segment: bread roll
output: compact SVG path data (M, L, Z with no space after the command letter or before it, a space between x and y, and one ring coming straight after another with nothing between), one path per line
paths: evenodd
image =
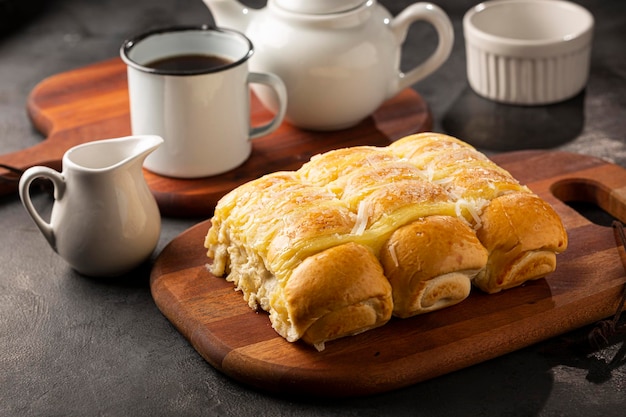
M448 216L430 216L399 228L393 233L381 252L380 257L384 272L392 285L393 293L393 312L395 316L404 318L450 306L459 303L469 296L472 278L485 267L487 260L487 251L481 244L469 226L456 218Z
M301 337L305 342L315 346L319 350L324 350L324 342L348 335L353 335L383 325L390 319L393 307L390 286L377 259L369 249L356 243L346 243L323 251L309 257L296 267L285 286L283 298L285 304L277 305L270 315L283 315L283 317L273 317L272 321L288 328L277 329L279 333L288 335L287 340L294 341Z
M477 231L477 236L489 252L488 266L479 273L474 282L483 291L493 293L522 284L527 281L543 277L556 269L556 254L564 251L567 246L567 235L559 217L547 203L535 195L527 193L509 193L496 198L487 206L481 217L481 226Z
M478 151L456 138L430 133L409 136L386 147L363 146L336 150L315 156L297 171L269 174L234 189L218 202L205 241L211 272L233 282L251 308L267 310L273 328L289 342L302 340L321 350L327 341L362 332L385 324L392 314L402 318L430 312L462 302L470 293L473 284L490 294L551 273L556 265L556 254L566 249L567 236L558 216L549 205Z

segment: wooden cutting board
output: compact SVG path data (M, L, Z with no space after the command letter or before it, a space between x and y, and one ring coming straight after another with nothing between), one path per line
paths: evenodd
M144 170L146 180L155 197L164 216L209 216L219 198L238 185L272 171L297 168L314 154L341 147L360 145L384 146L395 140L412 133L430 130L432 126L431 114L424 100L413 89L407 89L385 103L372 115L353 128L332 132L305 131L285 123L270 135L254 140L251 157L243 165L232 171L216 176L199 179L175 179L160 176ZM28 112L36 128L47 138L35 146L12 153L0 156L0 163L23 170L33 165L45 165L60 170L62 157L66 150L76 145L95 140L130 135L130 124L126 66L118 57L107 61L52 76L44 80L33 89L27 103ZM258 125L273 116L252 95L251 110L253 124ZM0 182L0 194L16 191L17 182ZM7 170L0 168L0 176L10 174Z
M288 343L271 328L267 314L251 311L231 283L211 275L206 268L207 260L202 241L211 223L207 220L189 229L173 240L158 257L151 273L151 289L155 302L163 313L209 363L232 378L262 390L281 393L323 396L348 396L374 394L407 386L481 362L606 318L615 312L626 277L620 257L623 248L617 244L612 228L592 223L564 202L583 201L594 203L622 221L626 221L626 170L602 160L576 154L544 151L524 151L494 156L494 160L554 206L567 227L570 248L559 256L557 271L547 277L498 294L488 295L475 291L463 303L437 312L402 320L393 319L383 327L354 336L327 343L326 350L320 352L302 343Z

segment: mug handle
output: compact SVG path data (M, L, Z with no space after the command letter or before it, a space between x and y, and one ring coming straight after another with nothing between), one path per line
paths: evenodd
M269 134L278 128L285 116L287 105L287 95L286 88L282 80L276 75L268 73L249 72L247 80L248 84L253 83L266 85L273 89L277 96L278 106L278 110L272 120L266 124L259 126L251 126L249 135L249 139L252 139Z
M391 23L391 29L399 44L401 44L405 41L408 30L411 24L419 20L425 21L434 26L438 36L438 44L436 50L424 61L419 65L405 73L399 72L398 77L397 89L391 93L391 97L402 90L431 74L445 62L451 53L454 42L454 33L452 24L446 13L439 7L431 3L423 2L419 2L411 5L404 9Z
M64 176L58 172L50 168L43 166L37 166L27 169L22 175L19 184L19 192L20 198L26 210L42 233L52 248L56 251L56 241L52 225L44 220L35 208L31 201L30 192L30 187L33 181L38 178L44 178L49 180L53 183L54 189L54 199L57 200L63 196L66 186Z

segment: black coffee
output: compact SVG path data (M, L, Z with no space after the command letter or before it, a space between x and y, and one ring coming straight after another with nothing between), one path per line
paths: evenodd
M198 71L209 70L230 64L232 61L226 58L212 55L194 54L189 54L185 55L179 55L162 58L149 62L144 66L162 71L171 71L175 72L180 71Z

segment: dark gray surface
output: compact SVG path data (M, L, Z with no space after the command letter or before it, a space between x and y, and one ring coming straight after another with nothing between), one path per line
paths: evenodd
M626 336L616 337L608 348L590 353L565 347L565 342L585 336L587 328L451 374L394 392L366 398L339 400L307 400L269 396L236 383L210 367L160 313L151 299L148 284L149 264L129 276L108 282L79 277L51 250L22 207L17 196L0 197L0 416L29 415L116 415L349 416L623 416L626 408ZM454 134L488 151L532 147L558 148L606 158L626 167L626 1L579 1L593 12L597 21L590 80L586 92L564 104L535 108L502 106L483 100L470 91L465 78L465 56L461 26L462 15L475 1L438 1L454 21L457 40L451 57L438 72L415 86L433 110L436 130ZM41 140L24 111L27 97L34 86L47 76L116 56L123 39L152 27L185 23L206 23L212 18L200 0L101 0L49 0L35 17L0 37L0 154L31 146ZM409 66L428 51L418 51L422 43L433 44L435 34L427 27L418 24L410 33L404 64ZM157 254L170 240L201 219L165 219ZM382 1L395 15L411 1ZM35 203L44 210L50 208L50 198L40 194Z

